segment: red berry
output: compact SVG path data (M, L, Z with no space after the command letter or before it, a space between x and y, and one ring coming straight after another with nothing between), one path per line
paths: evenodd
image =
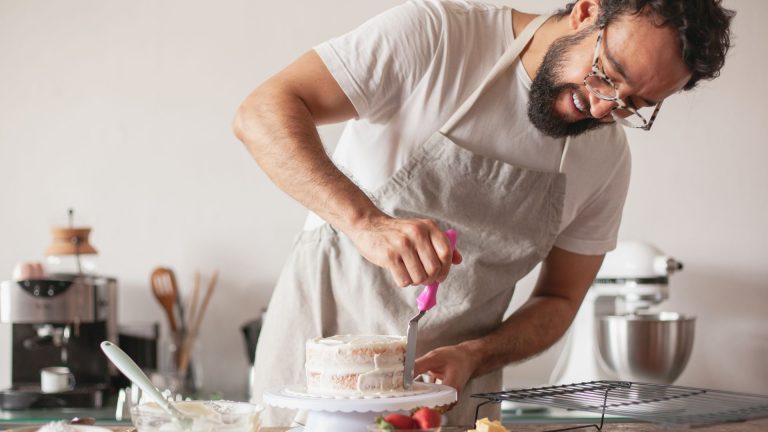
M405 430L413 429L417 426L412 418L406 415L394 413L394 414L385 415L384 420L392 425L396 430L407 429Z
M422 407L415 411L412 417L421 430L425 429L436 428L440 426L441 422L441 415L436 411L426 407Z
M384 431L391 432L395 430L395 427L386 421L381 417L376 417L375 422L378 427L379 431Z

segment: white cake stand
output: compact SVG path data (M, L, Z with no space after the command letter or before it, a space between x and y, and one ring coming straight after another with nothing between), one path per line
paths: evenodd
M454 403L457 399L456 389L445 385L426 383L413 383L413 391L400 394L388 394L360 397L331 397L306 394L303 389L287 388L277 393L267 391L264 395L264 402L269 405L282 408L304 410L308 411L307 420L304 428L292 429L297 431L312 432L326 432L365 431L369 425L373 425L376 417L384 413L409 410L419 407L435 407Z

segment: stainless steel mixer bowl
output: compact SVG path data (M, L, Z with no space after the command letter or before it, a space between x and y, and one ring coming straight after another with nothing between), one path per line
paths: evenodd
M652 383L669 384L679 377L689 360L694 340L695 318L670 312L606 316L600 319L597 331L597 337L600 354L608 367L616 373L621 380Z

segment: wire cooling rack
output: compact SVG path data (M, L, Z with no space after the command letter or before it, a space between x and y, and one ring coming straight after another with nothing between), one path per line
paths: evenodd
M512 401L571 410L594 412L601 415L600 425L596 424L557 429L561 431L593 427L602 431L605 415L615 415L670 426L703 426L722 423L744 421L768 417L768 396L688 387L617 381L594 381L574 384L506 391L494 393L473 394L472 397L486 399L477 406L476 418L481 406L504 401Z

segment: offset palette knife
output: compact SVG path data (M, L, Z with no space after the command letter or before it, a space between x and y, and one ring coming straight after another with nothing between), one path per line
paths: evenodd
M406 353L404 371L404 388L409 389L413 382L413 375L418 329L418 322L430 308L436 305L436 296L439 283L436 282L426 286L417 299L417 306L419 311L414 317L410 319L407 330L407 338ZM453 249L455 246L457 233L454 229L448 229L446 233Z

